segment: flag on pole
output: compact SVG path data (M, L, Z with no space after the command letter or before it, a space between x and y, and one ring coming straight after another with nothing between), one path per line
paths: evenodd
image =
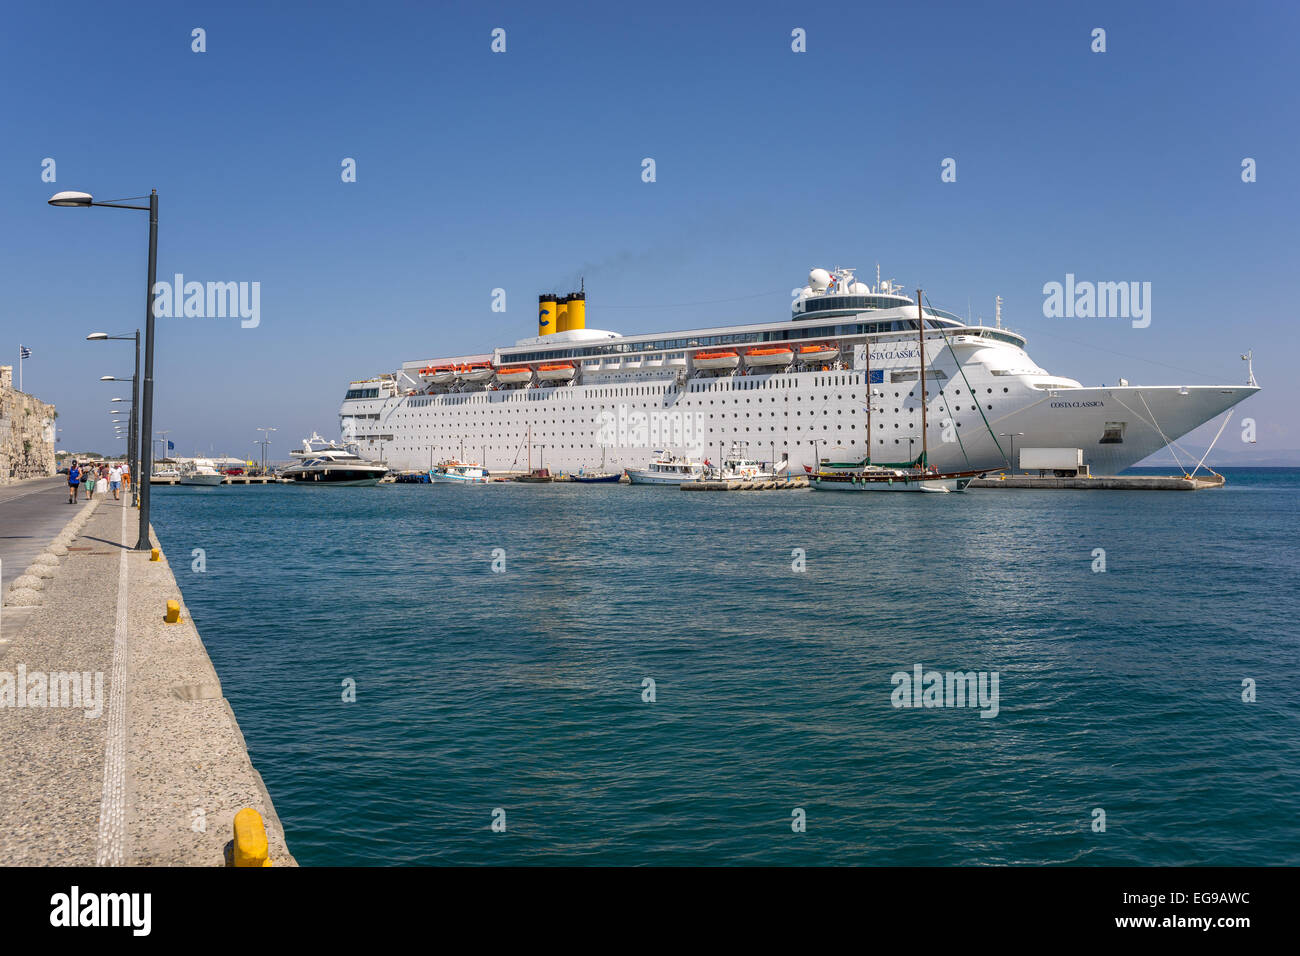
M32 354L32 350L28 347L20 345L20 356L22 359L26 359L30 358Z
M168 451L172 451L175 447L174 442L167 440L166 443L166 447Z

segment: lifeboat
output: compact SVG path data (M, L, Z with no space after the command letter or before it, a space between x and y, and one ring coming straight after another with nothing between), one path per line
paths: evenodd
M745 361L747 365L752 367L785 366L790 364L794 358L793 349L787 346L751 348L745 354Z
M801 362L813 364L833 361L840 355L837 347L827 344L812 344L799 347L799 357Z
M564 363L544 364L538 367L538 378L545 381L570 381L576 376L576 370L572 364Z
M526 366L504 367L496 369L495 374L497 381L503 384L526 384L530 382L532 377L532 370Z
M427 368L421 370L421 375L430 379L433 384L438 385L445 385L450 384L455 381L456 375L456 367L453 365L441 365Z
M485 362L463 364L457 371L460 378L468 382L483 382L493 378L494 370L489 362Z
M714 351L710 352L697 352L693 358L694 367L698 369L734 369L738 367L740 362L740 356L734 351Z

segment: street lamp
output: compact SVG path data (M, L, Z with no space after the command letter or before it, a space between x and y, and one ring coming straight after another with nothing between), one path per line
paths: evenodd
M137 435L151 434L153 402L154 319L153 294L156 278L157 256L158 198L156 190L151 190L148 206L130 204L127 200L95 202L91 194L77 191L58 192L47 201L51 206L78 207L102 206L147 211L149 215L149 238L146 296L145 359L142 403L135 406L140 409ZM150 500L149 474L152 470L152 443L137 442L141 448L136 484L139 490L139 530L135 550L148 551L152 547L149 536ZM146 197L128 197L132 200Z
M1025 433L1000 433L999 437L1010 437L1010 462L1011 472L1014 476L1016 466L1014 456L1014 443L1015 437L1023 437Z
M113 339L131 340L135 342L135 358L136 372L129 380L109 375L99 377L101 382L132 382L132 397L129 401L131 408L131 433L126 455L126 459L131 469L138 474L139 462L137 457L138 435L136 407L139 399L138 386L139 364L139 331L129 336L110 336L105 333L93 333L87 336L87 340L98 341ZM139 481L131 489L131 500L133 505L138 506ZM114 398L114 402L125 401Z
M268 426L260 426L255 429L263 433L263 438L257 442L262 446L261 463L261 471L265 475L266 465L266 450L269 445L269 433L277 430L277 428Z

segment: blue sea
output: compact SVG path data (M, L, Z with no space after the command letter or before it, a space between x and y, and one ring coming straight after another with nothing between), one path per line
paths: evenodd
M367 488L244 487L155 489L153 521L299 862L305 865L478 864L1300 864L1300 560L1300 469L1228 470L1225 489L1192 493L972 490L962 495L835 495L810 492L695 493L620 485L390 485ZM894 706L918 664L925 671L998 674L998 708ZM191 571L193 549L203 549L206 571Z

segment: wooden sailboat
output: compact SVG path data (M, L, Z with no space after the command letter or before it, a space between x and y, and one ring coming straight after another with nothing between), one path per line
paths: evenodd
M861 492L866 491L901 491L942 493L963 491L980 471L940 473L928 463L928 436L925 343L925 328L922 304L922 290L918 289L917 296L920 366L919 379L921 394L921 457L903 467L871 464L870 425L872 389L870 379L870 343L867 346L868 454L859 468L832 472L822 471L820 466L809 478L810 487L816 490Z
M531 425L527 432L528 449L528 472L524 475L515 476L513 480L517 482L530 483L549 483L554 480L548 469L540 466L534 470L531 465Z

